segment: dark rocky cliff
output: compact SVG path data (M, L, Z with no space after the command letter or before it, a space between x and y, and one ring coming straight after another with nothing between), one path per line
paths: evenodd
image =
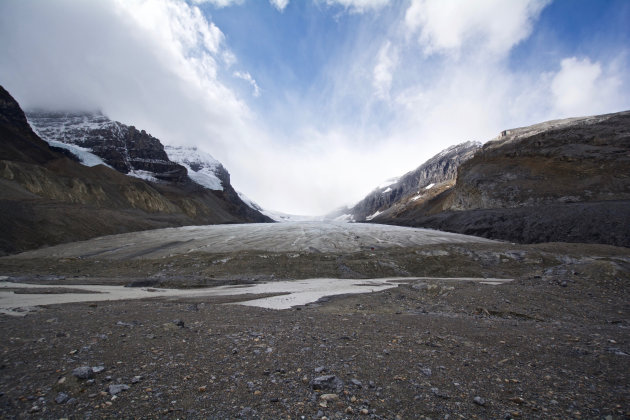
M457 174L458 167L464 162L471 158L476 151L482 146L479 142L466 142L446 149L430 159L416 169L407 173L390 185L376 189L348 211L355 221L362 221L371 220L377 212L384 213L414 197L429 192L425 189L430 186L430 189L446 182L453 181Z
M211 191L190 181L150 183L140 179L127 176L103 165L88 167L77 162L39 138L30 127L20 107L7 91L0 87L0 214L0 254L13 253L42 246L91 238L95 236L147 229L195 224L238 223L269 220L245 205L241 208L225 197L228 193Z
M485 144L482 150L459 167L456 183L424 201L420 200L413 206L374 218L376 222L425 227L526 243L558 241L596 243L630 246L630 111L606 115L553 121L505 131L496 139Z
M161 141L142 130L111 120L99 113L68 113L33 111L26 114L29 122L40 136L50 142L78 146L87 150L100 158L105 163L121 173L154 181L154 187L168 192L173 200L177 198L171 192L179 190L188 194L195 190L203 195L212 194L225 201L230 213L244 221L255 222L272 222L269 218L246 205L240 198L230 183L230 175L224 167L216 162L215 175L221 180L222 188L210 191L203 191L205 186L188 185L195 182L190 178L186 167L170 159ZM207 212L198 206L186 206L191 216L196 217Z

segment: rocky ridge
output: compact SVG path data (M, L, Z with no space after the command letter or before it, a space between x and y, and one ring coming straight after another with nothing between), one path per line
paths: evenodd
M487 143L470 159L462 163L458 170L457 181L426 200L420 200L403 208L393 208L387 213L374 217L375 222L425 227L525 243L556 241L583 242L630 246L630 178L627 173L630 166L630 111L612 114L547 122L532 126L503 131L498 137Z
M272 220L247 204L241 199L230 183L230 174L219 161L195 147L165 146L161 141L142 130L111 120L99 113L67 113L34 111L26 113L30 124L38 134L52 146L66 148L84 164L89 165L103 163L124 174L159 184L172 190L176 189L191 192L191 182L211 191L229 204L229 212L246 220L258 222L268 222ZM190 210L197 214L198 210Z
M231 187L218 191L212 191L189 180L150 182L123 174L105 165L86 166L77 162L78 158L66 148L52 147L33 132L19 105L6 90L0 89L0 200L0 207L3 217L0 221L0 254L13 253L42 246L85 239L103 235L155 228L196 224L263 222L271 220L245 205ZM177 172L187 172L185 167L169 161L160 167L176 168L162 173L167 178ZM96 156L84 150L84 156Z
M122 173L151 180L161 180L175 182L183 182L187 176L186 168L170 160L160 141L143 130L139 130L116 121L112 121L100 113L70 113L33 111L26 114L29 122L39 136L53 145L72 145L77 146L98 156L104 163Z
M464 162L471 158L475 152L481 147L481 143L469 141L445 149L414 170L407 173L391 184L377 188L349 210L344 209L328 217L333 218L344 215L351 220L359 222L369 221L394 207L404 206L408 201L415 201L431 192L430 190L437 186L436 190L441 188L445 184L452 183L457 175L457 168Z

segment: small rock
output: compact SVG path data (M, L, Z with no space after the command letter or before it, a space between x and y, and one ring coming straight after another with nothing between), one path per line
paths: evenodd
M441 392L438 388L431 388L432 393L437 397L444 399L448 399L451 397L445 393Z
M167 322L162 325L163 330L168 331L175 331L181 328L172 322Z
M82 367L75 368L72 372L72 374L76 377L80 379L87 379L92 378L94 373L91 367L87 366L80 366Z
M353 411L352 407L348 406L345 410L345 413L348 414L354 414L354 409Z
M318 374L323 372L327 370L326 367L322 366L320 366L314 369L315 374L316 373L318 373Z
M62 404L68 401L69 400L69 396L65 393L61 392L57 394L57 395L55 398L55 402L58 404Z
M119 394L119 393L127 390L131 387L125 384L116 384L114 385L109 385L108 390L109 394L113 396Z
M485 406L486 404L486 403L485 399L479 396L475 396L473 400L474 403L480 406Z
M138 383L142 378L141 376L135 376L131 379L131 383L134 384Z
M245 407L239 412L238 416L244 418L257 418L258 416L258 412L250 407Z
M206 392L207 388L207 385L206 387L205 385L200 387L199 386L198 391L204 393L202 392Z
M354 378L350 380L351 384L358 388L362 388L363 387L362 382L355 378Z
M339 399L339 398L338 394L322 394L320 397L321 400L326 401L335 401Z
M343 388L344 384L343 381L334 375L324 375L319 377L314 378L311 382L311 387L315 390L335 390L339 393Z
M359 414L363 415L367 415L369 414L369 410L365 408L364 408L359 411Z
M105 366L102 365L93 367L92 368L93 373L100 373L104 371L105 370Z
M421 368L421 371L425 376L430 377L432 375L432 371L431 369L427 367L428 368Z
M176 319L172 321L173 324L181 328L184 328L185 324L183 320L177 319Z

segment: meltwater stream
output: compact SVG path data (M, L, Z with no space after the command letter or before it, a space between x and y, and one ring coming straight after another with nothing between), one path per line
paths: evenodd
M0 313L22 316L38 306L72 303L157 298L202 297L274 294L275 296L237 302L239 304L279 310L314 302L323 297L339 295L376 292L395 287L402 282L434 280L432 281L471 281L491 285L495 285L511 281L511 279L459 278L396 277L394 278L362 279L348 279L318 278L289 281L281 281L251 285L224 286L196 289L131 288L122 286L90 285L40 285L0 281ZM28 289L28 293L15 293L21 289ZM41 294L35 293L38 288L43 290ZM50 293L50 289L55 289L56 293Z

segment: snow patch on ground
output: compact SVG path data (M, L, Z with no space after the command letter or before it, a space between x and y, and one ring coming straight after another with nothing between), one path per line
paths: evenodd
M343 214L339 216L338 216L333 219L334 222L340 222L351 223L355 222L355 220L354 215L350 214Z
M428 190L434 187L435 185L436 184L432 183L428 185L423 189Z
M384 194L385 194L392 191L392 188L391 187L387 187L387 189L386 189L381 193Z
M422 197L422 194L419 194L411 198L411 201L415 201Z
M376 212L371 215L366 217L366 221L367 219L368 221L373 219L378 216L378 215L382 213L382 212L377 210Z
M141 170L134 170L127 173L127 175L147 181L154 182L159 182L159 180L155 177L153 172Z

